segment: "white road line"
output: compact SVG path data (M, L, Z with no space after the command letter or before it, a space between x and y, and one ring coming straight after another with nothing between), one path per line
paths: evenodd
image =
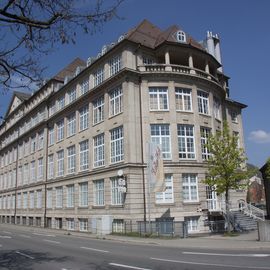
M2 231L3 233L8 234L13 234L10 232L6 231Z
M42 240L44 241L52 243L59 244L61 243L57 241L55 241L45 239Z
M33 233L32 232L33 235L44 236L52 237L56 237L56 235L47 234Z
M226 254L218 253L208 253L192 252L182 252L182 254L194 255L198 255L215 256L227 256L231 257L229 256L236 257L269 257L270 255L270 254L228 254L224 253Z
M266 267L252 266L248 266L230 265L222 264L206 263L194 262L186 261L172 260L168 259L154 258L150 258L150 259L159 261L170 262L184 264L196 265L211 266L229 268L235 268L256 269L261 269L270 270L270 267Z
M18 254L24 256L33 260L35 258L31 256L21 252L17 251L15 252Z
M150 270L152 269L143 268L132 266L120 264L114 263L109 263L109 265L115 266L119 267L132 269L143 270Z
M80 247L81 249L85 249L99 252L108 253L109 251L97 249L88 247Z
M1 247L2 247L1 243L0 246Z
M30 238L32 237L27 235L21 234L18 235L25 238Z
M1 235L0 234L0 238L4 238L9 239L13 237L9 236L3 235L5 236Z

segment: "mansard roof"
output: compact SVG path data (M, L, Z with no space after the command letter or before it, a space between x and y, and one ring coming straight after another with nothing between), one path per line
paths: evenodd
M170 42L178 42L177 39L176 34L179 30L184 32L179 26L175 25L171 26L165 30L163 31L156 26L152 24L152 23L145 19L136 27L130 30L127 34L126 39L127 39L134 42L153 49L157 47L163 43L167 41ZM186 44L190 45L191 46L205 51L205 48L187 33L185 31L186 37Z
M64 81L64 78L67 76L73 76L77 67L86 66L86 62L83 60L79 58L77 58L75 59L63 69L54 76L53 78L57 80Z

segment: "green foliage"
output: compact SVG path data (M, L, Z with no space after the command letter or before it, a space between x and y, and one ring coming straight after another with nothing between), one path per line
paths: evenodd
M270 181L270 158L268 158L266 162L266 167L264 173L265 180L266 180Z
M204 182L215 190L219 194L225 193L226 200L228 203L228 193L230 189L239 189L245 187L247 183L245 183L250 174L251 173L244 168L246 159L243 149L238 148L238 138L232 135L229 129L227 122L224 122L223 129L222 131L218 132L214 135L211 135L208 140L207 146L211 154L212 154L208 161L208 175Z

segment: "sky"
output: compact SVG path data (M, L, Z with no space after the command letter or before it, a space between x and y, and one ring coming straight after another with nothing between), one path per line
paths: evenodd
M190 1L184 0L125 0L118 10L119 17L103 25L102 29L93 35L86 35L78 32L75 45L59 45L53 53L44 57L39 61L46 67L45 76L49 79L75 58L79 57L85 60L90 56L95 56L100 52L103 45L117 40L119 36L140 23L143 19L147 19L160 28L164 30L170 26L176 24L198 41L205 39L207 30L219 35L221 42L221 48L223 67L223 71L231 78L229 82L231 98L249 106L243 112L243 119L246 153L248 158L248 162L261 167L270 155L270 86L269 82L270 76L269 66L270 62L270 0L228 0L224 1L218 0L194 0ZM0 116L4 115L10 100L12 92L1 96L0 103ZM82 6L88 3L94 0L80 0Z

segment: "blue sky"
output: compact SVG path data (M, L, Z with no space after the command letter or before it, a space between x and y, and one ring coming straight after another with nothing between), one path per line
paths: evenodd
M146 18L163 30L175 23L197 40L205 39L207 29L220 35L221 41L222 58L225 72L230 78L230 88L231 98L248 105L243 114L246 152L250 163L261 166L270 155L270 85L268 81L270 77L270 71L269 67L270 61L270 18L269 14L270 8L270 0L228 0L224 1L214 0L194 0L190 1L184 0L126 0L121 6L118 13L123 20L116 19L104 25L103 30L92 36L78 33L76 45L61 46L53 53L40 60L47 68L45 75L50 78L76 57L80 57L85 60L90 56L96 56L102 46L116 40L119 36L135 26L141 21ZM5 113L11 94L1 95L0 104L0 116Z

